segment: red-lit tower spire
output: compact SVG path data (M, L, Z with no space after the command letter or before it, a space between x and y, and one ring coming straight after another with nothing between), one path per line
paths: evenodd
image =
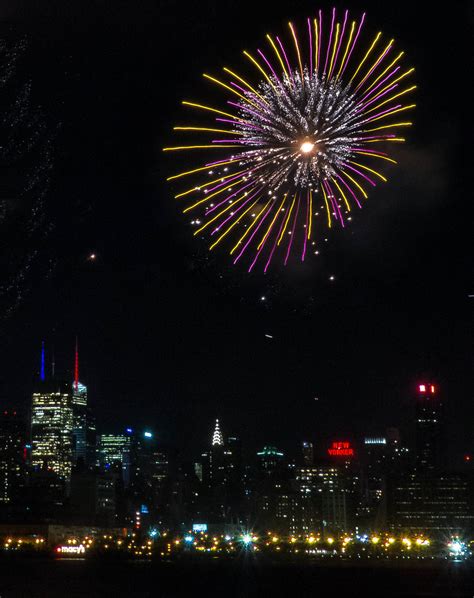
M78 343L78 339L76 335L75 355L75 359L74 380L74 388L77 392L78 389L79 379L79 360Z

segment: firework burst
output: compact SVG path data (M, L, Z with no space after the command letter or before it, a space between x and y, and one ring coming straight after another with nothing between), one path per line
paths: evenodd
M363 45L362 39L365 14L350 23L347 9L339 20L334 8L326 20L321 11L315 19L308 19L300 40L293 24L289 23L289 43L284 44L279 36L266 36L268 49L244 54L253 70L246 78L226 67L224 80L205 74L205 78L230 94L224 106L218 108L184 100L184 105L213 118L212 124L173 127L178 132L198 134L203 141L198 144L167 147L163 151L198 150L206 151L206 158L196 167L169 177L169 181L191 177L195 184L176 195L177 199L190 200L183 212L193 214L192 225L196 227L194 235L209 235L211 250L228 240L234 265L246 255L250 272L259 261L266 272L276 254L280 254L285 265L293 253L303 262L310 247L314 247L318 218L323 218L328 228L336 224L345 227L354 206L361 207L369 188L386 179L376 163L396 162L386 153L391 143L404 141L397 131L413 124L402 117L415 105L403 101L417 86L404 83L414 70L401 68L403 52L394 53L394 39L384 43L380 32ZM213 150L219 157L209 157Z

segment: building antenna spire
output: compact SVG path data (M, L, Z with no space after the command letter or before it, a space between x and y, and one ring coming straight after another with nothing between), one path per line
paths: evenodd
M212 446L218 445L223 447L224 443L223 436L221 430L220 431L219 421L220 420L216 419L215 428L213 433L212 442Z
M41 352L41 356L40 375L40 379L41 381L45 381L45 345L44 341L42 341Z
M52 377L54 380L55 374L55 355L54 346L53 344L52 351L52 356L51 369Z
M79 357L78 342L78 338L76 335L75 355L75 359L74 378L74 388L77 392L78 389L79 379Z

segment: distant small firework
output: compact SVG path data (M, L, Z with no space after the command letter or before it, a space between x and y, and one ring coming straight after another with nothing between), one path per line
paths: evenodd
M191 201L183 210L194 214L191 224L197 227L194 235L209 234L211 251L223 241L231 241L230 253L235 265L245 254L250 272L258 262L266 273L276 253L280 254L285 265L294 252L303 262L311 245L314 254L316 221L323 217L330 228L336 222L344 228L354 206L360 207L367 196L367 187L387 179L377 168L377 162L395 162L385 151L390 142L404 142L397 130L412 125L403 115L416 106L403 101L417 86L403 84L415 69L402 69L400 63L404 53L394 54L394 39L383 44L380 32L364 46L359 42L366 15L350 23L347 9L339 19L334 8L331 14L323 17L322 11L304 24L304 42L298 36L294 25L289 22L290 42L284 45L280 36L266 35L268 49L253 54L243 51L253 72L246 78L224 66L225 80L204 74L205 78L231 94L225 106L217 108L185 100L182 105L193 108L204 115L212 114L215 120L211 123L173 127L177 131L201 135L198 143L166 147L163 151L198 150L215 153L195 167L169 177L167 181L196 176L195 184L175 196Z

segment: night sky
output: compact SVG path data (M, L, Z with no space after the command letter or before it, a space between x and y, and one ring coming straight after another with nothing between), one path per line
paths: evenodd
M448 418L448 448L453 458L473 448L473 326L474 291L472 194L467 182L470 116L468 3L456 2L441 9L414 1L335 4L356 14L368 10L367 29L393 36L417 70L416 125L407 134L409 142L397 150L398 167L388 171L389 184L378 186L348 229L322 233L321 253L301 265L296 259L285 268L276 266L268 275L232 266L224 253L209 255L204 242L197 241L164 179L176 171L172 156L162 155L161 147L173 144L172 126L185 119L180 107L181 99L205 100L210 88L199 75L241 63L240 50L256 48L266 33L284 30L287 21L304 19L321 6L309 1L285 3L226 0L182 3L168 1L9 2L0 7L1 27L29 35L30 46L23 73L31 79L35 97L53 122L60 123L48 213L52 227L44 259L54 256L54 273L26 290L21 306L1 323L0 368L0 404L27 407L38 368L41 338L55 348L57 373L72 376L75 334L80 337L81 379L87 384L100 431L119 431L126 425L146 425L189 457L209 442L214 419L219 416L224 434L239 434L252 450L270 442L289 451L305 438L324 446L328 439L383 433L387 426L398 426L409 436L415 386L422 378L440 384ZM86 260L91 251L97 254L96 262Z

